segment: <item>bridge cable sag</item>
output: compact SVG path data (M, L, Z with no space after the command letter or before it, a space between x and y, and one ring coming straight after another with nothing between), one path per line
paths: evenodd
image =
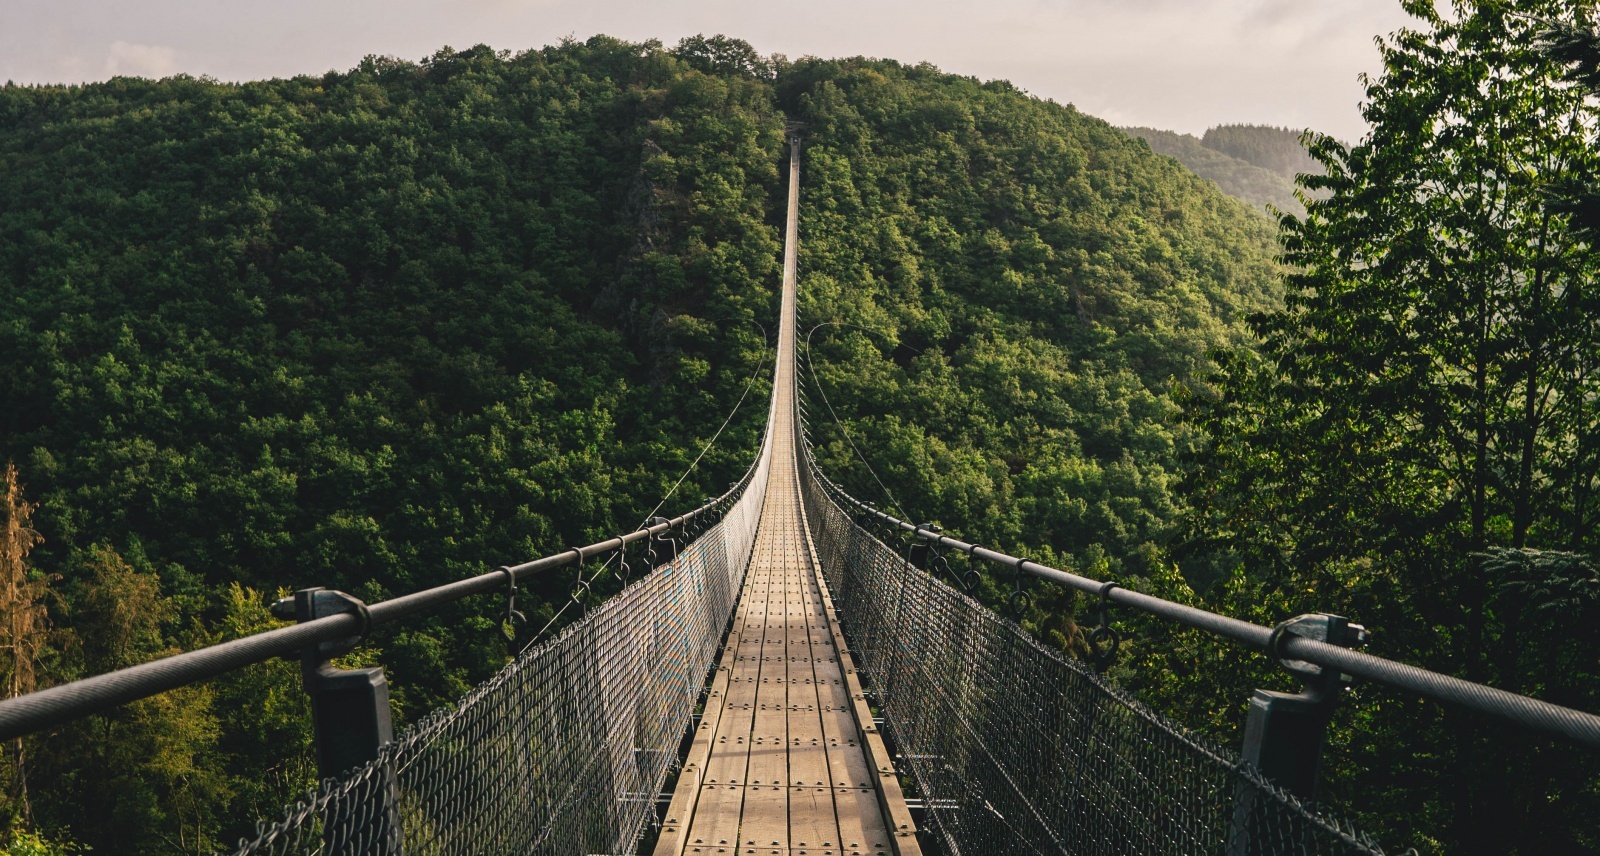
M641 526L657 513L662 506L670 499L708 451L713 447L723 432L737 413L746 399L762 369L766 367L772 349L764 345L763 352L749 378L741 395L713 435L704 445L696 457L664 496L641 520Z
M764 345L762 354L750 376L741 395L711 438L704 444L699 453L664 496L643 518L637 528L642 528L652 519L663 505L671 498L704 456L715 444L742 406L762 369L767 366L773 349ZM519 654L539 642L550 628L555 625L572 605L579 601L575 598L569 598L561 607L519 650ZM626 561L621 548L611 554L588 581L597 581L610 567L613 560L623 556L624 567ZM578 566L579 582L583 582L581 561Z
M815 325L808 331L805 341L806 372L821 396L830 415L856 456L862 463L884 494L901 513L907 517L914 517L886 486L870 463L853 441L849 432L837 415L815 370L811 352L811 337L817 329L826 326L847 326L888 338L886 334L851 322L839 321L827 321Z

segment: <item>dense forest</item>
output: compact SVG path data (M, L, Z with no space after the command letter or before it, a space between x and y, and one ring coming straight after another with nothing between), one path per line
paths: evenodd
M1255 125L1220 125L1208 129L1202 137L1143 127L1127 127L1122 130L1147 142L1156 153L1174 158L1196 174L1214 182L1226 193L1265 213L1275 210L1303 217L1305 209L1296 195L1295 179L1302 173L1321 175L1323 166L1312 157L1300 140L1301 132L1285 128Z
M519 53L444 50L419 63L373 57L349 72L234 85L182 77L0 91L0 464L9 461L0 511L0 660L10 695L269 627L268 601L293 587L327 584L372 601L630 529L660 501L678 511L733 480L753 455L764 407L746 407L674 497L666 495L749 383L760 394L777 294L786 128L802 136L801 326L809 392L828 396L839 422L811 410L822 465L859 497L1012 553L1267 624L1311 610L1344 613L1374 631L1371 651L1590 710L1600 707L1600 579L1591 560L1600 458L1594 399L1594 234L1572 223L1586 204L1551 190L1595 187L1597 108L1544 45L1547 20L1581 21L1555 0L1509 9L1462 0L1447 17L1413 1L1414 27L1383 40L1384 72L1367 82L1368 136L1353 144L1286 131L1223 125L1193 144L1280 182L1296 172L1309 203L1274 223L1142 139L1012 87L884 60L765 57L735 39L692 37L673 47L598 37ZM10 852L206 853L246 833L312 784L304 704L293 665L276 662L13 743L3 757ZM1325 778L1331 805L1389 847L1431 853L1588 853L1600 845L1600 775L1582 752L1437 705L1357 686L1336 719ZM1111 676L1192 728L1236 741L1251 687L1291 688L1281 670L1211 639L1119 614L1128 642ZM448 701L507 662L494 602L403 623L352 655L388 668L402 723ZM1081 653L1075 598L1041 586L1020 620L1049 644ZM552 576L518 646L529 643L565 600L568 580ZM977 594L996 602L1010 580L987 578Z
M1146 576L1163 561L1161 546L1180 509L1173 486L1183 457L1197 448L1196 431L1179 419L1174 395L1186 383L1202 383L1209 351L1246 342L1245 316L1275 307L1279 298L1269 224L1169 159L1153 157L1143 144L1069 108L1022 98L1009 85L950 78L931 69L814 63L780 78L780 97L796 91L793 115L807 127L807 172L802 182L801 329L840 320L856 326L822 327L810 336L817 381L894 495L885 498L834 425L815 424L820 462L862 497L896 506L909 518L941 522L984 544L1005 544L1056 565L1095 575ZM1056 645L1077 645L1066 605L1050 601L1034 617Z
M805 142L803 323L843 320L891 337L899 346L883 356L852 327L821 336L819 366L849 385L835 392L900 482L917 484L915 510L966 522L994 543L1027 544L1072 567L1146 573L1177 510L1171 477L1195 433L1176 419L1173 386L1206 365L1206 351L1243 342L1245 315L1277 305L1269 224L1107 124L1011 88L890 62L767 59L733 39L691 39L673 49L600 38L517 54L445 51L419 64L373 58L347 73L236 85L183 78L0 90L1 289L13 312L0 332L0 454L16 462L38 542L27 557L49 613L37 622L39 686L263 628L269 597L300 585L334 585L372 601L628 529L657 503L760 365L777 292L785 123L799 123ZM235 837L309 785L302 704L286 663L153 700L28 741L14 757L12 814L49 834L109 852L200 851ZM389 668L402 721L456 696L505 662L492 605L472 604L381 635L358 656ZM749 407L677 500L679 508L735 478L754 450L760 407ZM1071 616L1040 613L1042 632L1070 647ZM836 437L822 441L828 465L853 476ZM567 581L552 578L538 626L560 602Z
M1201 137L1201 143L1210 149L1270 171L1291 182L1295 181L1301 173L1319 175L1324 172L1323 164L1310 153L1302 141L1303 131L1291 128L1248 124L1228 124L1209 127Z
M35 657L38 686L95 673L265 627L267 601L283 590L322 584L374 601L631 530L666 494L764 360L782 249L771 214L786 146L770 85L745 70L714 71L715 49L687 44L675 52L602 38L517 55L445 50L421 63L373 59L346 73L235 85L192 79L123 79L85 87L0 88L0 343L0 460L14 460L38 539L26 561L47 588L48 631ZM250 830L312 784L298 671L285 662L153 699L29 740L11 759L11 813L101 853L205 852ZM507 658L495 604L478 602L383 632L357 656L389 667L400 721L412 720L495 672ZM739 476L752 456L762 417L763 375L748 407L667 507L683 511ZM568 580L551 577L536 631L564 597Z

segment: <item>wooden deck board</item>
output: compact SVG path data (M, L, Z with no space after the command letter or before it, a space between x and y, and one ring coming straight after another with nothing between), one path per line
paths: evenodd
M890 856L890 838L879 804L878 795L872 789L836 789L835 794L840 830L842 853L848 856Z
M803 538L791 444L778 441L774 468L741 601L739 622L728 639L734 656L699 801L689 825L685 852L693 854L696 846L726 847L731 841L740 853L872 854L890 853L887 828L829 622L827 604Z
M832 789L825 787L797 787L790 789L789 801L790 811L790 839L792 851L820 852L827 849L837 853L838 826Z

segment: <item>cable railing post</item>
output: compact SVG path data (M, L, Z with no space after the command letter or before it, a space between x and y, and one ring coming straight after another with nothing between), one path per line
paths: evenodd
M1267 655L1304 683L1299 694L1256 689L1250 702L1241 762L1273 785L1303 801L1314 803L1319 795L1322 760L1328 726L1346 680L1338 670L1284 657L1281 643L1290 635L1348 648L1363 644L1369 639L1365 628L1336 615L1318 613L1298 616L1275 627L1267 647ZM1259 851L1254 805L1261 796L1258 787L1247 779L1238 783L1230 856L1242 856Z
M301 650L302 683L310 698L318 774L321 780L339 778L377 759L383 746L394 741L389 689L383 667L340 669L331 660L352 650L365 638L371 624L367 607L362 601L345 593L317 587L300 590L273 605L273 615L302 623L349 612L362 618L361 631L355 636L318 644ZM377 790L369 827L354 830L345 823L325 822L323 834L328 854L369 853L398 856L402 851L397 788L392 769L377 770L371 784Z

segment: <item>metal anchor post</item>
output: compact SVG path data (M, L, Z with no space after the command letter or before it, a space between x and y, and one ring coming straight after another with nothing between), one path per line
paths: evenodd
M364 638L371 624L363 601L344 593L318 587L303 589L273 605L273 616L302 623L341 614L355 614L363 620L357 635L309 647L300 652L303 685L310 698L319 779L336 779L378 758L382 746L394 742L389 687L382 667L339 669L330 660L354 649ZM328 854L364 852L398 856L402 851L397 789L392 770L377 770L377 810L363 819L364 828L352 828L350 819L324 819L323 837Z
M1336 615L1318 613L1299 616L1276 626L1268 645L1268 655L1303 682L1303 690L1297 694L1256 689L1250 702L1242 753L1243 763L1275 786L1306 802L1317 800L1326 731L1346 680L1338 671L1303 661L1286 659L1281 645L1287 636L1294 635L1348 648L1363 644L1370 638L1365 628ZM1228 852L1237 856L1258 852L1256 822L1253 818L1255 803L1261 796L1257 786L1244 779L1237 787L1232 843Z

